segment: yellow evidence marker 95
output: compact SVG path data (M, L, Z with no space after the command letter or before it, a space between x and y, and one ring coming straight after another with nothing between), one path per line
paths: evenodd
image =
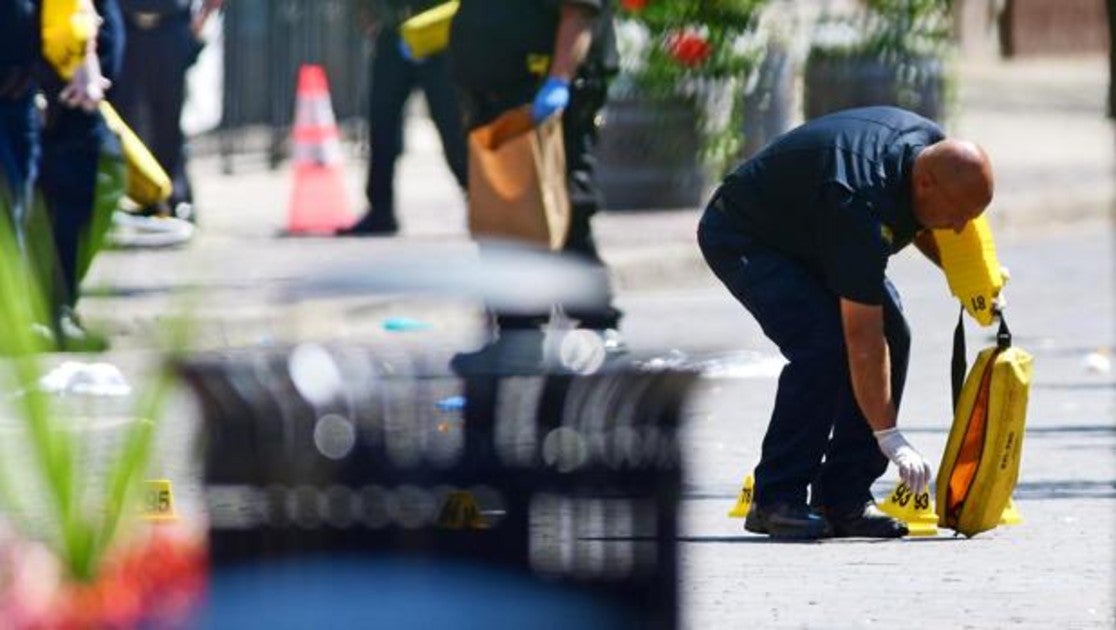
M993 302L1005 284L989 224L984 216L971 220L959 234L949 229L932 231L939 252L940 260L952 294L960 300L965 310L982 326L992 325L994 317Z
M175 510L171 480L161 479L159 480L148 480L144 482L142 512L143 519L152 522L171 522L179 520Z

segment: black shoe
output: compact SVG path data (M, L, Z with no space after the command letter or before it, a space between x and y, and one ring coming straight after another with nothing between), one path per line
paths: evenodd
M773 538L782 539L811 540L822 538L828 535L828 528L825 520L813 512L805 505L795 505L781 503L770 506L752 505L745 521L745 529L750 532L768 535Z
M828 507L821 510L824 517L828 523L833 537L897 538L908 535L909 531L905 523L886 514L879 509L873 501L868 501L864 504L842 507Z
M102 335L85 329L76 313L68 307L63 307L55 322L55 335L57 342L58 350L64 352L71 352L94 353L106 351L109 346L107 339Z
M349 227L336 230L335 236L344 236L361 237L372 236L392 236L398 232L398 225L394 216L386 213L369 211L359 220Z
M539 374L543 366L542 360L544 335L540 330L504 330L499 333L499 337L476 351L456 354L451 358L450 367L454 373L462 377L490 375L501 376Z

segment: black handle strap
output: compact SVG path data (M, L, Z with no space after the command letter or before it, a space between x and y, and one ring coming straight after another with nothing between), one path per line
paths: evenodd
M965 338L963 319L965 311L963 306L960 310L958 320L954 331L953 352L951 362L952 408L955 413L958 403L961 390L967 369Z
M965 311L963 306L960 310L957 324L954 333L953 352L951 362L951 377L953 409L956 410L967 369L965 337L963 319ZM1007 325L1003 312L999 310L998 314L1000 322L996 337L998 349L1002 351L1012 347L1012 335Z

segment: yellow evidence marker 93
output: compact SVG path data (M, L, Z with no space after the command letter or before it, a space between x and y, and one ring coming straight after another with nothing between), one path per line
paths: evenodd
M992 325L994 317L993 301L999 294L1004 285L1004 280L996 253L996 249L989 225L984 215L970 221L959 234L949 229L932 231L939 252L940 260L952 294L960 300L965 310L982 326Z

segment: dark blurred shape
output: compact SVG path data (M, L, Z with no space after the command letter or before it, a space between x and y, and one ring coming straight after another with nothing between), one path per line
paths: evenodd
M1002 53L1007 57L1102 53L1110 48L1110 35L1105 25L1104 14L1106 1L1111 6L1110 0L1008 0L1000 17Z
M541 249L508 241L485 241L479 257L471 252L455 256L433 257L426 253L417 253L413 256L394 255L390 260L376 260L370 256L366 269L340 268L334 273L313 278L291 289L293 299L317 295L376 293L423 294L479 300L499 314L529 314L549 312L552 305L559 304L570 310L597 311L608 308L609 291L607 270L575 255L557 255Z
M686 99L656 100L633 95L610 98L605 107L597 154L599 169L598 177L606 208L613 210L688 207L698 207L704 192L705 180L700 160L696 158L700 151L700 137L694 108Z
M264 126L269 163L274 169L285 156L285 143L292 120L297 71L300 65L310 63L324 66L332 86L332 106L341 122L364 115L365 61L366 40L352 0L237 0L226 4L224 20L224 81L220 148L226 172L233 172L233 155L249 150L248 144L254 137L250 132L253 127Z
M183 363L180 371L199 396L204 410L206 501L209 509L211 562L214 570L207 623L226 628L250 617L254 624L291 626L301 614L319 627L334 621L349 627L518 627L675 628L677 621L676 517L682 476L677 434L681 411L697 374L678 370L639 372L631 364L607 366L591 376L526 369L507 376L479 375L462 381L446 371L443 357L389 348L300 346L292 350L201 356ZM465 395L465 414L438 407L438 402Z

